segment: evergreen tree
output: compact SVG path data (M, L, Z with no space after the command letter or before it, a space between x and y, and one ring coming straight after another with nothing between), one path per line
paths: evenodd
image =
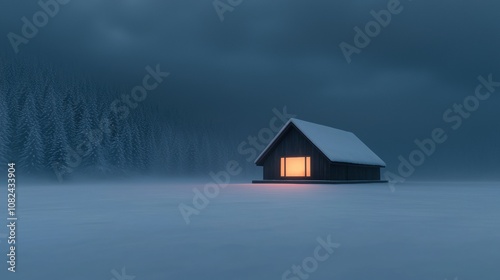
M134 167L133 149L134 151L133 140L133 136L131 128L130 121L126 120L123 125L122 136L123 145L125 161L126 163L126 167L131 170L134 170L135 166Z
M82 109L81 116L76 129L76 137L74 142L75 148L78 154L82 157L82 161L81 166L85 169L97 163L97 159L96 138L95 131L92 130L97 128L92 128L92 122L91 117L89 113L88 107L83 104Z
M69 148L73 149L68 143L64 125L62 120L55 121L54 130L51 140L51 146L49 150L48 149L49 155L48 157L49 161L49 166L53 166L55 164L61 164L67 167L74 168L77 164L77 159L71 154Z
M125 143L126 139L122 126L115 125L117 130L114 134L110 135L110 146L109 148L111 152L110 154L112 158L112 162L114 169L120 173L124 171L127 165L125 154Z
M25 103L20 116L20 129L22 132L22 137L20 159L20 167L29 173L36 173L42 170L44 150L40 127L37 113L38 111L35 102L35 98L33 93L28 93Z
M74 149L70 144L67 137L65 123L65 116L62 104L61 94L56 91L51 85L48 89L47 95L45 100L43 122L44 126L45 146L47 153L45 163L46 167L51 167L55 165L60 165L72 168L76 166L77 160L71 153L69 149Z
M138 171L142 171L146 170L146 160L145 158L146 150L143 144L143 138L141 134L140 130L137 124L135 124L131 127L132 137L132 145L134 148L132 152L132 157L135 164L134 164L138 170Z

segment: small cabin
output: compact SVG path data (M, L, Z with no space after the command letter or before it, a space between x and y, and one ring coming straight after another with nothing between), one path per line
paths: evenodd
M283 127L257 158L255 164L263 167L263 180L255 180L254 183L346 183L369 182L380 182L380 169L386 166L385 162L379 157L353 133L297 119L291 118Z

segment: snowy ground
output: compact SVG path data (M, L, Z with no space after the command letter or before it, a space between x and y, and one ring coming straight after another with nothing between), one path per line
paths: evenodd
M203 184L169 183L140 184L140 183L112 185L107 184L78 186L25 187L18 185L18 203L19 213L17 274L8 273L5 261L0 271L0 279L44 280L101 279L132 280L132 277L122 277L122 269L136 280L177 279L250 279L254 280L279 279L293 265L301 265L303 260L314 255L318 237L325 239L330 235L333 242L340 244L326 261L318 262L318 268L307 275L310 279L332 279L351 280L382 279L387 280L500 279L500 183L412 183L398 186L395 193L391 193L386 184L353 185L260 185L236 184L223 189L198 216L193 216L189 227L184 221L178 209L179 203L191 204L193 186L202 188ZM0 247L6 261L6 226L0 228ZM1 216L6 217L5 210L0 208ZM288 279L302 279L291 274ZM4 194L0 205L4 205Z

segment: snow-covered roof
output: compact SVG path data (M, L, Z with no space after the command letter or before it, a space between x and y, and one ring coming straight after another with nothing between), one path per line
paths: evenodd
M349 163L381 166L385 167L386 166L385 162L381 159L356 136L353 133L297 119L291 118L283 127L269 144L256 159L255 164L266 154L273 144L288 127L293 124L331 161Z

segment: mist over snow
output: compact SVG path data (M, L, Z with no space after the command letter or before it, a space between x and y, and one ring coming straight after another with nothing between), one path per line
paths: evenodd
M330 254L323 249L317 254L329 256L325 261L318 261L317 269L310 273L310 279L406 279L410 280L431 279L497 279L500 272L497 262L500 257L499 217L498 201L500 190L497 183L412 183L400 185L392 194L386 184L344 185L264 185L230 184L186 225L178 209L179 203L190 203L193 197L192 188L203 188L204 182L194 183L174 181L144 181L138 180L130 183L69 185L64 188L51 185L22 187L18 191L23 206L19 210L20 223L19 268L17 274L7 274L5 269L0 270L1 279L113 279L113 269L121 273L122 268L136 279L287 279L281 276L294 265L300 266L307 257L314 257L314 250L319 246L318 239L338 244ZM3 248L6 239L0 239Z

